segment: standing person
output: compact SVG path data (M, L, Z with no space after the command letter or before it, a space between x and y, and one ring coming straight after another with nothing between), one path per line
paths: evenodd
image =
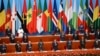
M93 24L90 24L89 29L90 29L90 33L94 33L95 31L94 32L94 28Z
M6 29L6 36L10 37L12 32L10 28L8 26Z
M15 43L15 37L12 33L10 37L11 38L9 38L11 43Z
M32 51L32 46L31 41L29 41L26 46L26 50L28 51Z
M89 36L89 35L87 28L84 34L85 39L90 39Z
M96 30L95 35L96 39L100 39L100 32L98 28L97 31Z
M1 46L1 53L6 53L7 47L5 43L3 41L3 44Z
M72 40L71 42L70 37L67 42L67 47L68 49L72 49Z
M85 47L86 42L84 37L82 37L82 40L81 38L80 43L81 49L84 49Z
M16 42L15 47L17 52L21 52L21 45L17 40L17 44Z
M60 40L63 41L65 41L65 37L66 37L64 33L65 32L61 32L60 36Z
M42 40L40 38L40 41L38 43L38 47L39 51L43 51L43 45L44 45Z
M52 46L54 51L58 50L58 41L57 43L56 39L52 42Z
M18 28L18 37L23 37L24 31L21 27L19 30Z
M75 40L79 40L79 36L76 30L74 34L73 32L73 39Z
M99 48L99 43L98 39L95 39L94 46L94 48Z
M28 41L28 36L25 32L22 39L24 43L27 43Z

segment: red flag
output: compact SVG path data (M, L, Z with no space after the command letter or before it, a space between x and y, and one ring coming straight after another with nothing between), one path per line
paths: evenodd
M23 9L23 15L25 15L26 17L27 11L26 0L24 0Z
M13 27L10 25L12 24L11 21L11 12L10 1L8 0L8 4L6 14L6 21L5 28L9 27L9 28Z
M33 10L32 13L32 18L31 25L32 29L31 27L31 32L36 33L37 29L36 31L36 25L37 21L36 23L37 19L37 9L36 0L34 0Z

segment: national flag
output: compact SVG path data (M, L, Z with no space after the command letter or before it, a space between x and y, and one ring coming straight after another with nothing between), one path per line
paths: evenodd
M94 27L95 29L99 29L100 28L100 24L99 21L100 23L100 18L99 14L100 10L99 12L100 8L99 10L99 3L98 5L99 1L97 0L96 1L96 2L93 14Z
M78 14L78 27L82 24L83 26L83 2L84 1L80 0L80 4Z
M96 1L95 6L93 14L93 22L96 21L99 15L99 3L98 5L99 1L97 0Z
M38 7L38 11L37 22L37 26L36 26L38 33L40 33L44 30L42 26L42 14L43 16L41 4L41 0L39 0Z
M49 0L48 11L49 14L48 19L48 32L51 32L53 30L53 26L52 17L52 10L53 12L52 7L52 0Z
M12 34L15 35L15 25L16 15L15 4L15 0L13 0L12 9L12 14L11 18L12 22Z
M58 25L63 32L66 32L67 21L67 17L66 17L62 7L63 7L63 6L62 2L63 4L62 0L61 0L59 10L59 16L58 17L61 22L60 21L60 25ZM61 27L61 25L62 25L62 26Z
M27 19L26 18L27 22L27 28L29 33L33 33L34 32L30 30L33 30L33 28L32 25L33 27L31 20L32 22L32 11L31 0L29 0L28 6Z
M67 23L70 24L70 20L71 20L73 15L72 4L72 0L68 1L70 2L67 1L66 8L65 12L67 17Z
M45 33L46 32L48 31L48 27L47 16L45 14L45 13L43 13L42 17L43 21L42 19L42 25ZM47 0L44 0L44 7L43 12L45 12L47 9Z
M10 4L10 0L8 0L7 8L6 15L6 19L5 28L9 27L11 29L12 28L11 24L12 26L11 19L11 9Z
M26 31L27 33L26 24L27 12L26 0L24 0L23 8L22 15L22 20L21 18L22 23L22 27L25 33Z
M62 31L61 27L61 23L59 22L57 18L58 18L58 12L57 7L56 0L54 0L53 13L53 17L54 21L52 21L56 24L54 25L60 29L60 31ZM54 29L55 31L55 28Z
M32 14L32 20L30 26L31 24L30 33L36 33L37 31L36 27L37 19L37 11L38 13L37 8L36 0L34 0L34 2Z
M4 4L3 0L1 0L1 4L0 15L0 19L1 17L0 22L0 32L6 31L5 30L5 25L6 17L4 8Z
M41 5L41 0L39 0L38 5L38 15L41 14L42 10L42 5L41 7L42 3Z
M90 1L89 4L88 14L87 14L89 18L91 21L92 23L93 21L93 5L92 0L88 0ZM88 6L87 4L86 6Z
M74 4L73 11L73 15L71 16L73 16L71 20L70 19L69 24L73 29L77 30L77 14L76 9L77 11L76 6L76 0L74 0Z
M42 17L43 13L42 13L38 15L37 18L37 27L36 25L38 33L41 33L43 31L42 22Z

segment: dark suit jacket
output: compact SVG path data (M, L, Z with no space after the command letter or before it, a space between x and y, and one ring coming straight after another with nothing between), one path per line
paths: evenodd
M58 50L58 43L57 42L53 42L52 44L53 48L54 51Z
M26 43L28 42L28 35L24 35L23 38L23 42Z
M80 41L80 45L81 49L84 48L85 48L86 41L84 40L86 39L81 39Z
M69 40L67 42L67 49L71 49L72 47L72 42L73 41Z
M11 35L10 38L9 38L11 43L15 43L15 36L13 35Z
M43 44L44 46L43 42L39 42L38 45L39 51L42 51L43 49Z
M94 33L94 27L90 25L89 28L90 28L90 32L93 33Z
M86 39L89 39L89 33L86 33L85 31L84 36Z
M95 48L98 48L99 46L98 40L95 40L94 45Z
M100 39L100 32L98 31L96 31L95 34L96 39Z
M82 26L83 25L79 26L78 30L79 28L79 33L84 33L85 31L84 32L84 27Z
M1 45L1 53L6 53L7 47L6 45Z
M28 51L32 51L32 44L28 43L26 46L26 50Z
M10 37L12 32L11 33L11 29L6 29L6 34L9 38Z
M16 43L15 47L17 52L21 52L21 44L17 43Z
M74 33L73 36L74 39L77 40L79 39L79 37L77 33Z
M65 41L65 34L63 33L60 34L60 39L61 41Z

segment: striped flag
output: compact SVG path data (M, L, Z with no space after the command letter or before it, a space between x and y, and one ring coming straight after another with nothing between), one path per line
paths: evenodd
M4 32L5 28L6 15L5 16L4 4L3 0L1 0L1 4L0 15L0 19L1 17L0 22L0 32Z

